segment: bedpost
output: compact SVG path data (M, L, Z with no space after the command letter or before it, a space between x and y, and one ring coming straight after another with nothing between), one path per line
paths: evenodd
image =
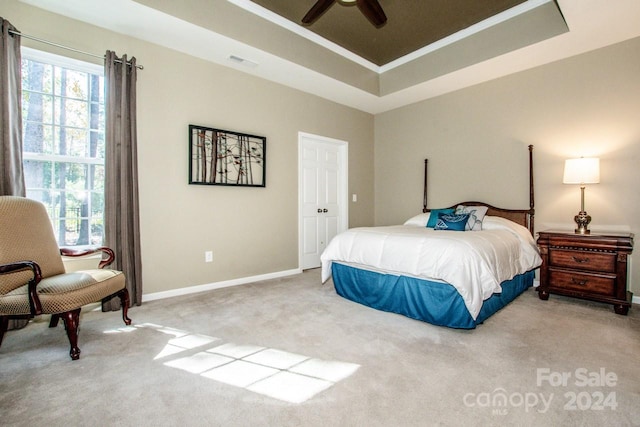
M529 176L530 198L530 204L529 229L532 235L534 234L534 217L535 213L534 200L534 189L533 166L533 145L528 145L529 153Z
M427 193L428 181L427 177L428 163L428 159L424 159L424 178L423 199L423 213L427 213Z

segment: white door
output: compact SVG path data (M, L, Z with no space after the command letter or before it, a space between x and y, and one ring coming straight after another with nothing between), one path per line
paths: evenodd
M339 141L308 134L300 133L299 138L299 184L300 216L299 220L300 254L302 269L315 268L320 266L320 256L331 239L337 234L347 229L347 142Z

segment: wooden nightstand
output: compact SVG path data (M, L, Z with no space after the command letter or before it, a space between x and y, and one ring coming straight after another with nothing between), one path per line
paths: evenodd
M627 257L633 250L633 233L593 233L583 235L568 231L559 231L551 230L539 233L537 242L543 261L540 272L540 285L537 289L540 299L547 300L551 293L613 304L616 314L626 315L631 305L632 293L627 290Z

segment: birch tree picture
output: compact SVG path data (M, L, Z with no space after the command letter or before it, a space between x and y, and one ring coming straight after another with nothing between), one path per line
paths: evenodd
M265 160L266 138L264 137L193 125L189 125L190 147L189 184L196 184L265 187Z

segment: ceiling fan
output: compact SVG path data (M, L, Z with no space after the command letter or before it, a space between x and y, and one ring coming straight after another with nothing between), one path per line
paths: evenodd
M349 6L356 4L365 17L376 27L380 27L386 23L387 18L382 8L377 0L318 0L302 19L302 23L306 25L310 25L329 9L333 4L337 2L343 5Z

